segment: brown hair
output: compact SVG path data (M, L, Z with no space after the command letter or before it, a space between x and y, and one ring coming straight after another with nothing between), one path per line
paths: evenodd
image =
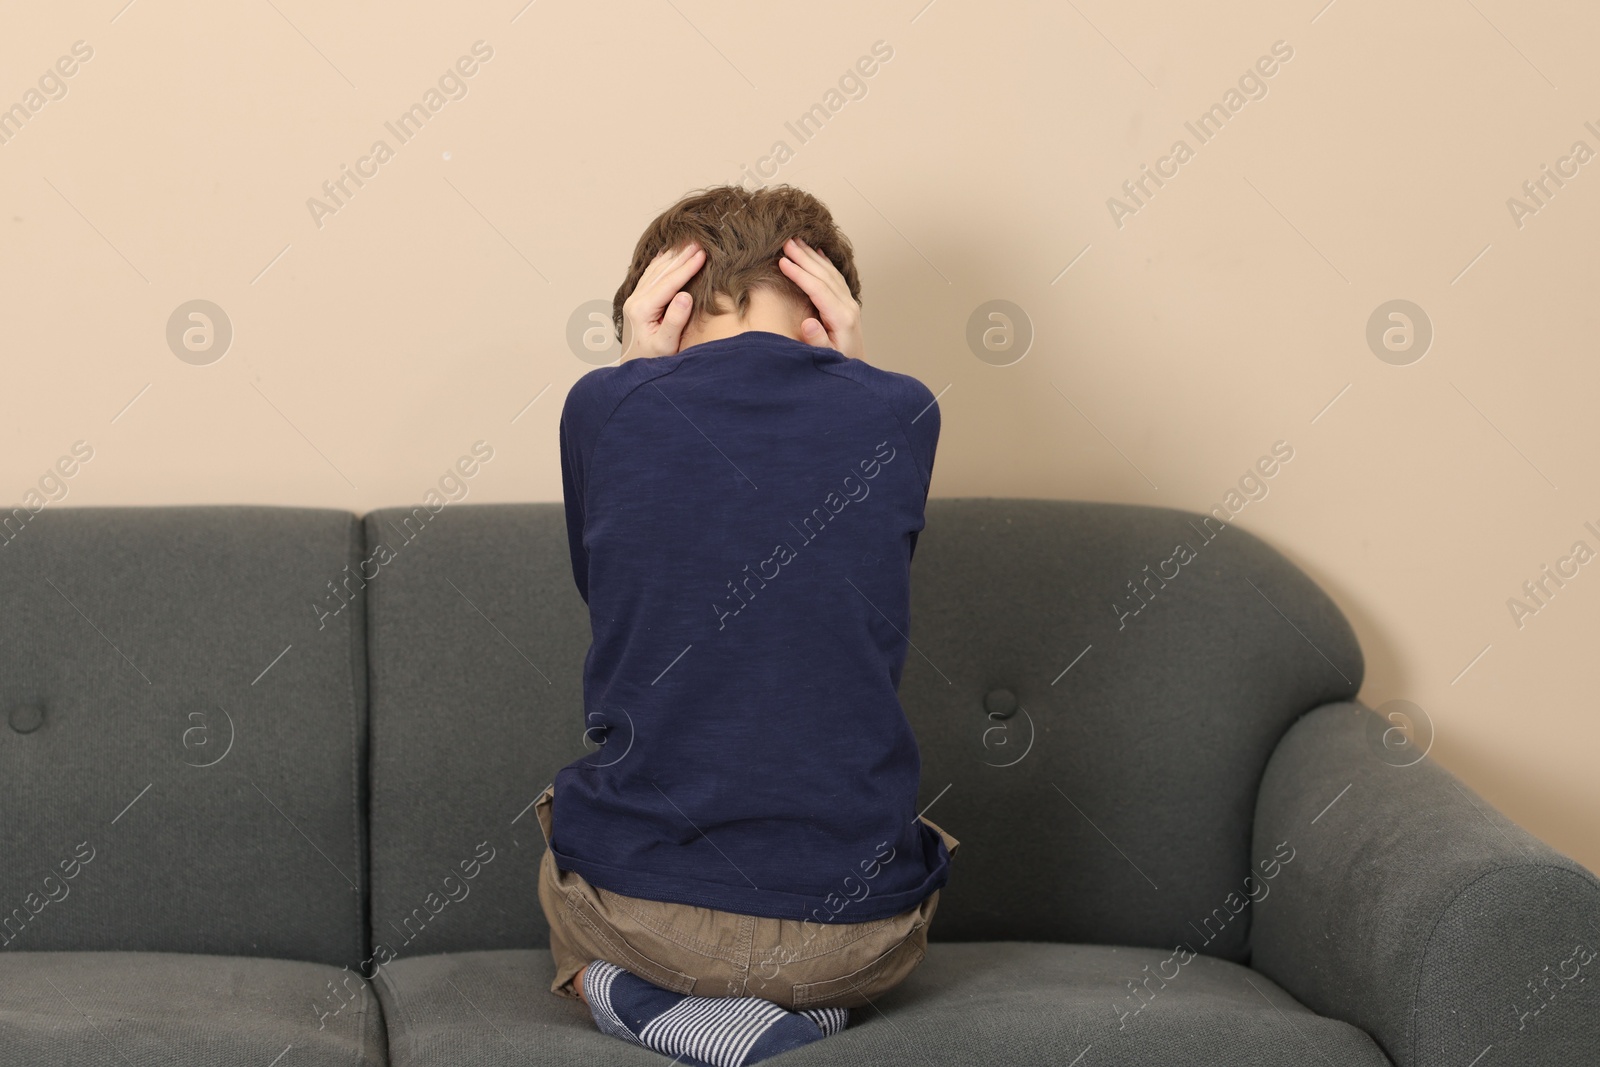
M613 298L613 319L619 341L622 337L623 305L656 255L694 239L706 253L705 262L684 288L692 295L694 318L727 310L717 293L731 298L737 313L747 312L751 290L763 288L796 302L814 316L817 312L804 292L781 271L778 264L786 239L797 238L828 258L844 277L853 298L860 300L860 284L850 243L835 224L826 206L808 192L783 184L750 191L736 184L711 187L688 194L656 218L646 229L635 248L630 270Z

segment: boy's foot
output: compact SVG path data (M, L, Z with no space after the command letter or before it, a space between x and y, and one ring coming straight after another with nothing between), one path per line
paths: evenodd
M849 1009L841 1007L829 1007L816 1009L804 1009L796 1013L814 1022L825 1036L831 1036L846 1027L849 1016Z
M824 1008L791 1013L771 1002L752 997L701 997L675 993L660 988L605 960L594 960L581 971L583 997L601 1031L672 1057L691 1067L743 1067L836 1033L848 1021L848 1008Z

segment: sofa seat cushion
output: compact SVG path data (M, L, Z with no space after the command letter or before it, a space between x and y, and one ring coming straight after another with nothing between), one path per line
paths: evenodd
M369 987L353 972L321 964L284 960L171 953L83 952L0 952L0 1067L48 1067L71 1064L254 1065L258 1067L379 1067L386 1062L386 1041L378 1004Z
M1340 1067L1386 1067L1391 1063L1364 1032L1346 1023L1314 1015L1268 979L1243 966L1201 955L1164 966L1171 981L1150 980L1153 997L1135 998L1125 984L1157 970L1174 955L1169 950L1019 942L933 943L919 970L869 1008L852 1010L850 1027L837 1035L783 1056L785 1065L1045 1063L1083 1067L1189 1067L1194 1064L1226 1064L1232 1067L1331 1064ZM384 967L375 981L388 1028L391 1062L397 1067L436 1067L466 1063L487 1067L580 1063L661 1064L662 1057L598 1033L584 1005L549 993L553 967L548 950L502 950L405 958Z

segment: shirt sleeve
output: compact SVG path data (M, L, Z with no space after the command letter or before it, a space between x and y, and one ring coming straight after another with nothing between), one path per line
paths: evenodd
M584 542L585 518L583 489L584 485L582 455L569 436L568 415L572 400L570 393L559 424L558 432L567 533L573 574L578 591L584 602L588 604L588 554Z
M941 426L941 415L937 400L929 389L916 379L908 379L910 385L907 405L902 418L924 486L923 504L925 509ZM919 531L913 531L910 535L909 556L914 559Z
M918 382L913 394L912 408L907 419L907 428L924 482L925 501L927 492L931 485L931 479L941 428L941 414L936 398L927 387Z

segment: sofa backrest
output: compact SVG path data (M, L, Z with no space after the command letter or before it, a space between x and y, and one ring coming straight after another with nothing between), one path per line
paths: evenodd
M1186 940L1196 951L1238 961L1248 956L1250 849L1256 794L1275 743L1301 714L1330 701L1352 699L1362 680L1363 660L1353 630L1330 597L1278 551L1239 527L1180 510L1115 504L1001 499L932 500L913 566L912 652L900 696L919 738L927 815L963 842L930 935L936 940L1014 939L1169 947Z
M1282 554L1239 528L1168 508L1000 499L931 500L913 566L912 641L900 695L923 752L921 801L930 817L962 841L931 935L934 940L1014 939L1170 946L1183 939L1205 953L1241 960L1248 950L1249 847L1257 786L1274 745L1299 715L1323 703L1354 697L1363 665L1353 631L1332 601ZM587 612L573 585L560 504L528 504L380 511L367 517L367 541L393 557L367 587L372 691L372 920L374 947L399 955L547 945L548 932L533 891L544 840L528 806L561 766L584 755L581 671L589 640Z
M381 963L389 958L483 949L547 946L548 928L537 900L535 879L545 843L530 804L563 765L583 755L582 668L590 637L587 608L574 587L561 504L458 505L380 510L366 516L368 553L386 561L366 588L371 662L372 946Z
M328 586L358 562L361 532L358 518L340 511L257 507L152 507L45 510L21 523L0 549L0 914L0 951L79 950L163 951L288 958L355 966L365 955L365 633L361 607L340 609Z

